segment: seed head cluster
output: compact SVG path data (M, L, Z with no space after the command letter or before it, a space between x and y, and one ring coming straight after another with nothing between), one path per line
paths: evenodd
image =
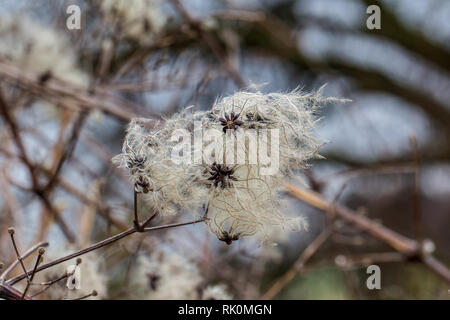
M162 8L163 1L159 0L132 0L133 4L131 6L129 0L101 0L101 9L106 21L107 21L112 25L116 26L116 32L121 36L143 43L148 43L154 35L161 31L166 23L167 18Z
M150 255L140 255L137 260L137 263L131 275L130 284L134 289L135 298L140 299L163 299L212 300L228 300L232 298L223 284L210 285L206 286L206 279L202 277L199 267L191 260L175 252L159 252L154 252Z
M206 212L206 222L210 230L221 240L228 244L245 236L256 236L264 242L276 229L289 230L299 230L308 226L302 217L292 217L284 213L285 203L281 195L283 191L282 182L307 166L308 160L319 157L318 152L323 142L317 135L315 130L317 120L316 113L319 107L328 101L342 101L334 98L322 98L320 89L314 93L303 93L298 90L287 93L238 92L233 95L216 101L209 111L196 111L189 107L162 122L158 122L146 119L133 119L129 125L123 146L122 153L113 159L121 166L128 168L137 192L143 193L150 206L164 215L180 213L189 210L200 213ZM203 155L200 162L190 161L179 162L173 161L173 151L180 143L180 139L173 137L179 131L191 132L194 148L189 148L182 151L194 159L198 150L195 145L200 145ZM250 162L251 149L275 144L277 138L276 149L266 148L270 150L271 161L278 160L277 170L270 174L262 174L262 168L268 165L259 157ZM198 124L201 124L200 135L209 129L220 133L219 139L222 143L211 149L212 141L207 139L197 142ZM247 155L243 161L228 160L230 153ZM254 140L245 133L258 131L258 139ZM205 156L205 150L213 150L210 154L214 161ZM230 139L244 133L244 139ZM274 137L270 132L273 128L279 133ZM266 131L266 135L259 134Z
M22 69L35 74L39 77L42 82L52 77L55 77L77 85L84 86L88 83L88 76L78 68L77 61L76 52L65 34L45 24L41 24L27 15L11 16L3 15L0 16L0 58L14 63Z

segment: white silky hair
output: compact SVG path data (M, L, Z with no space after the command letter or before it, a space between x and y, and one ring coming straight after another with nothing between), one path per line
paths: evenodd
M304 93L298 89L287 93L238 92L230 96L217 100L208 111L195 111L191 108L187 108L160 123L155 123L145 119L135 119L129 125L122 153L113 159L121 165L129 168L133 180L139 184L143 179L151 185L150 190L145 196L151 206L162 214L176 214L186 208L198 213L204 208L208 208L206 223L212 232L227 243L245 236L256 236L262 241L269 240L275 229L290 231L307 229L307 223L302 216L291 216L285 213L286 204L282 196L283 188L283 180L294 176L300 170L307 167L309 160L320 157L319 149L326 142L316 134L317 112L321 106L328 102L341 102L346 100L321 97L323 87L312 93ZM247 161L239 164L226 163L226 150L214 149L224 161L219 164L186 162L175 163L170 159L171 151L179 141L171 138L174 131L181 129L193 132L196 123L201 123L203 130L213 129L223 133L224 139L227 134L236 134L246 130L277 130L278 146L278 170L271 175L262 174L261 170L265 165L258 156L256 163ZM255 145L246 140L239 142L226 140L222 148L248 154ZM136 154L145 158L145 163L136 168ZM211 141L201 141L202 150L207 149ZM257 144L271 142L268 136ZM232 130L221 130L229 123ZM231 124L233 116L238 120Z

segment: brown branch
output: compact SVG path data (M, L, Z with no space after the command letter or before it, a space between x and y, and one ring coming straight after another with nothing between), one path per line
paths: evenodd
M46 242L40 242L29 249L24 253L22 254L21 259L23 260L25 259L35 251L41 247L46 247L50 243ZM0 282L1 282L6 279L6 278L9 274L19 263L19 259L16 259L0 276Z
M81 297L73 299L69 299L72 300L83 300L89 297L94 296L94 297L98 295L96 294L98 294L96 290L93 290L92 292Z
M44 188L44 192L47 193L52 189L65 161L70 158L76 146L79 136L87 115L88 114L84 112L80 112L77 116L73 124L71 134L66 143L64 150L61 155L57 162L54 170L48 181L46 186Z
M105 219L109 223L110 223L120 230L123 231L129 228L127 224L114 217L110 215L110 208L102 202L91 198L85 194L66 179L64 179L61 177L57 177L57 183L65 190L77 198L83 203L97 207L97 213Z
M90 198L68 181L60 176L56 177L57 183L64 189L78 199L80 202L95 206L98 210L97 212L106 220L120 230L125 231L128 227L128 225L114 217L109 214L110 208L101 202ZM33 192L34 190L22 185L12 181L9 181L12 185L24 191ZM40 171L46 175L50 176L52 171L42 166L36 166ZM0 152L12 157L16 156L5 150L0 148ZM19 156L19 160L23 158Z
M121 120L128 121L136 115L134 111L139 108L131 102L120 99L117 97L113 97L104 90L96 90L95 94L91 94L84 88L76 86L59 79L53 77L44 83L40 83L39 76L25 71L7 62L0 60L0 78L12 85L17 85L22 88L37 96L45 98L50 100L55 97L62 105L66 105L71 102L85 110L89 110L98 109ZM150 114L149 116L157 117L157 115Z
M331 226L324 229L307 247L289 270L282 275L266 292L262 297L263 300L269 300L274 298L287 284L291 282L294 277L302 270L305 264L317 251L326 241L332 233L332 228Z
M354 224L358 228L369 233L374 237L390 246L407 257L413 259L417 259L425 264L435 273L441 277L450 284L450 271L445 265L440 262L428 252L425 252L419 242L408 238L344 206L331 204L327 201L319 194L313 191L300 188L289 183L284 184L288 191L295 197L322 211L328 211L333 210L336 216Z
M19 251L15 241L14 235L15 231L14 228L8 228L8 233L10 234L11 240L14 250L16 254L17 259L19 262L22 268L23 272L27 275L27 271L22 258ZM27 277L28 279L28 276Z
M201 22L193 17L189 13L179 0L171 0L174 6L181 15L186 21L192 29L198 33L200 37L213 54L222 64L224 68L228 73L239 89L240 88L245 87L246 83L241 76L232 63L227 55L221 47L219 43L215 37L209 32L203 28Z
M19 133L19 129L10 112L10 107L7 103L2 91L0 89L0 113L4 119L10 130L15 143L21 155L22 160L28 169L33 180L33 185L37 185L37 181L34 170L35 169L28 157L21 137Z
M70 272L72 273L66 273L63 275L53 280L46 282L40 284L46 287L37 292L30 296L33 298L45 292L46 291L54 284L73 275L74 272Z
M394 251L395 252L381 252L350 256L340 255L336 256L335 260L335 264L339 267L344 269L348 269L354 267L366 266L377 263L400 262L408 261L406 256L398 252Z
M403 254L412 256L417 255L420 250L420 245L415 241L405 237L368 218L365 217L343 206L336 204L334 206L328 202L319 194L313 191L297 187L287 182L286 187L292 195L323 211L333 211L335 215L347 221L351 222L361 229L384 242Z
M11 115L9 111L9 107L7 104L1 91L0 92L0 114L2 115L9 127L15 142L20 151L21 157L24 163L28 169L32 182L33 190L41 199L48 211L52 216L55 220L68 240L71 242L75 242L75 237L68 227L58 211L54 209L50 202L45 192L44 193L39 184L36 171L36 167L32 164L26 153L26 151L21 137L19 133L19 129L16 122Z
M50 262L46 264L42 265L36 269L36 273L77 257L106 246L111 244L134 233L139 231L134 227L127 230L109 238L103 240L86 248L77 251L73 253ZM144 228L144 232L159 230L176 227L199 223L202 222L206 219L204 218L193 220L193 221L163 225L152 227L148 227ZM26 273L15 277L6 281L7 284L12 285L23 279L27 277L31 272ZM151 219L156 215L154 214L148 219Z
M42 201L45 207L54 219L69 242L74 243L76 238L74 234L69 228L61 216L60 212L54 207L53 206L50 201L47 194L45 193L40 189L34 190L34 191L39 197Z
M23 300L26 295L29 288L34 278L34 276L36 272L36 270L41 260L41 258L45 251L45 249L41 247L40 249L39 247L38 254L34 267L31 272L31 274L29 280L27 283L26 287L22 294L21 299Z
M45 282L40 283L40 285L45 286L43 289L33 294L31 297L32 298L41 294L48 290L51 286L58 282L71 276L75 273L76 269L74 268L71 272L67 272L66 270L65 274L55 279ZM76 262L76 266L79 266L77 265L81 264L82 260L81 258L78 258Z
M31 300L31 298L27 296L22 297L22 292L21 292L10 285L9 285L5 283L0 283L0 299L11 300Z
M421 167L419 149L417 140L415 136L410 136L410 142L413 150L414 160L414 178L413 201L413 210L414 230L414 234L416 239L420 242L422 242L424 238L422 224L421 199L420 193L421 177Z
M422 257L422 262L429 268L435 272L439 276L447 281L447 283L450 283L450 272L449 268L445 266L445 265L430 254L427 254Z

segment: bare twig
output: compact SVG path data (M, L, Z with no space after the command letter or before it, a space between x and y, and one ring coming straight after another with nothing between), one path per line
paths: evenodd
M333 205L328 202L319 194L313 191L300 188L291 184L287 183L286 187L293 196L306 202L312 206L323 211L328 211L332 210L339 217L354 224L362 230L366 231L378 239L386 243L401 253L411 256L415 256L420 253L420 245L415 241L399 234L378 223L351 210L341 205Z
M141 232L143 231L143 227L140 225L138 213L138 195L135 189L133 194L134 202L134 218L133 223L136 229Z
M89 94L86 89L75 86L59 79L53 78L43 84L39 82L38 76L27 72L9 63L0 60L0 77L13 85L17 85L38 96L44 97L48 99L57 98L61 105L65 105L69 101L75 102L75 104L86 110L98 109L115 117L122 120L128 121L136 115L134 111L139 108L129 101L125 101L116 97L111 97L105 92L97 90L95 95Z
M432 255L430 254L425 254L422 258L422 262L429 268L438 275L449 283L450 283L450 271L447 266L446 266Z
M419 149L417 140L415 136L410 136L410 142L413 150L414 160L414 179L413 202L413 208L414 230L415 238L420 242L422 242L424 237L423 235L422 224L421 203L420 190L420 183L421 185L420 178L421 174Z
M44 188L43 192L47 193L52 189L65 161L70 157L74 150L79 136L87 115L87 112L80 112L77 116L73 124L72 130L69 138L66 144L64 150L57 163L53 172L48 181L46 186Z
M27 271L22 258L17 247L14 236L15 231L14 228L9 228L8 231L9 235L10 233L11 240L14 250L16 254L17 259L19 262L23 270L28 279Z
M74 268L71 272L67 272L66 270L65 274L55 279L45 282L40 283L40 285L45 286L43 289L37 292L30 297L32 298L41 294L48 290L52 285L56 283L73 275L74 274L76 269ZM80 259L79 257L76 262L77 267L82 261L81 257Z
M307 247L300 256L295 262L291 268L280 277L277 280L266 292L262 297L262 299L267 300L273 299L296 275L296 274L302 270L305 264L317 251L326 241L332 233L332 227L330 226L324 229Z
M428 252L424 251L419 242L408 238L366 217L360 215L349 208L339 205L334 205L332 209L337 216L347 221L352 223L361 230L366 231L374 237L382 241L407 257L413 259L417 259L425 264L435 273L450 283L450 270ZM286 183L286 187L291 194L297 198L304 201L314 207L324 211L329 211L332 205L328 202L319 194L313 191L300 188L289 183Z
M19 149L23 161L29 171L33 187L33 191L40 197L45 206L52 215L56 222L59 226L66 237L70 242L74 242L75 237L65 222L62 218L59 213L51 204L46 194L40 186L39 184L35 166L31 162L28 157L16 123L9 112L9 108L5 100L1 91L0 92L0 112L7 123L9 127L14 139L16 144Z
M82 300L92 296L94 296L94 297L98 295L96 294L98 294L96 290L93 290L92 292L88 294L78 298L74 299L71 300Z
M21 292L10 285L9 285L5 283L0 283L0 297L1 299L10 300L31 300L31 298L27 296L22 297L22 292Z
M41 248L38 249L38 255L33 269L32 270L29 280L23 293L21 299L22 297L22 301L26 295L29 288L34 278L34 276L36 272L36 270L41 260L41 258L45 251L45 249L41 247Z
M77 251L73 253L50 262L46 264L42 265L36 269L36 273L54 266L77 257L106 246L111 244L134 233L138 232L135 227L129 229L116 235L103 240L86 248ZM144 232L159 230L176 227L199 223L204 221L204 218L193 220L193 221L163 225L152 227L148 227L144 228ZM19 281L27 277L31 272L17 276L13 278L6 281L7 284L13 285ZM154 215L153 216L148 219L152 219Z
M48 242L41 242L28 249L23 255L22 253L21 259L23 260L33 253L35 251L41 247L45 247L48 246ZM3 282L12 270L18 265L20 260L18 259L17 259L0 275L0 282Z
M179 0L171 0L174 6L189 25L190 27L198 33L203 41L215 56L222 64L224 68L228 73L237 86L237 87L241 88L246 86L246 84L242 77L231 62L228 56L224 53L216 39L207 31L202 27L201 22L194 18L190 14L182 4Z
M376 263L399 262L406 261L408 257L398 252L379 252L375 253L372 253L360 255L354 255L350 256L340 255L336 256L335 260L335 264L339 267L346 269L350 268L370 265Z

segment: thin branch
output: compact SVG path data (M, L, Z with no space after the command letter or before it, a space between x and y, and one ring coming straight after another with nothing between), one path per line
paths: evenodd
M29 280L27 283L25 290L24 290L21 299L22 297L22 301L26 295L29 288L34 278L34 276L36 272L36 270L41 260L41 258L45 251L45 249L41 247L40 249L39 247L38 254L34 267L32 270Z
M203 216L202 218L195 220L187 222L178 223L174 223L165 225L144 228L144 231L149 231L165 229L175 227L184 226L194 224L205 221L205 219Z
M53 172L48 181L46 186L44 188L44 193L48 193L52 189L61 170L65 161L70 158L76 146L81 130L86 119L87 113L85 112L80 112L74 122L73 125L70 137L69 137L63 152L57 163Z
M73 253L50 262L46 264L42 265L36 269L36 273L77 257L87 253L93 251L111 244L134 233L138 232L135 227L129 229L116 235L101 241L86 248L80 250ZM170 224L151 227L144 228L144 232L159 230L198 223L202 222L206 219L204 218L199 219L187 222ZM6 281L7 284L12 285L23 279L27 277L31 272L29 273L17 276L13 278ZM154 215L148 219L152 219L155 215Z
M238 88L246 87L246 83L242 77L231 62L228 56L226 55L215 37L214 37L206 30L202 26L201 22L194 18L190 14L179 0L171 0L174 6L181 15L186 21L192 29L198 33L200 37L213 54L222 64L224 68L228 73Z
M8 231L9 235L10 233L11 240L14 250L16 254L17 260L19 261L24 273L28 279L27 271L22 258L17 247L14 236L15 231L14 228L9 228Z
M37 185L37 181L36 177L34 173L35 169L28 157L21 137L19 133L19 129L16 123L10 113L10 108L5 99L1 90L0 91L0 113L9 127L10 130L16 145L20 151L21 157L24 163L27 167L30 173L33 185Z
M419 259L435 273L450 283L450 270L443 264L429 253L424 251L418 241L410 239L364 216L359 215L358 213L346 207L339 205L334 205L333 208L335 215L347 221L352 223L361 230L366 231L374 237L384 242L392 247L399 252L403 254L408 258L415 259ZM333 205L328 202L319 194L313 191L300 188L289 183L286 183L285 186L292 195L299 199L304 201L314 207L323 211L329 211Z
M300 188L291 184L285 183L287 190L295 197L306 202L312 206L323 211L328 211L332 210L339 217L354 224L363 231L366 231L376 238L386 243L398 251L408 256L417 256L420 252L420 246L418 242L408 238L366 217L361 215L350 209L341 205L332 205L319 194L313 191Z
M98 294L96 290L93 290L91 293L75 299L68 299L71 300L82 300L92 296L94 296L94 297L98 295L96 294Z
M138 231L142 232L143 230L142 226L140 225L138 211L138 194L134 188L133 189L134 207L134 218L133 222L134 226Z
M43 293L49 289L52 285L74 274L73 273L73 272L69 273L65 273L64 275L57 278L53 280L47 282L41 283L41 285L45 286L43 289L37 292L30 297L33 298Z
M333 227L329 226L322 231L307 247L289 270L276 280L276 281L266 292L262 297L263 300L270 300L274 298L287 284L291 282L296 275L302 270L305 264L317 251L321 246L325 243L332 233L332 228Z
M406 256L398 252L379 252L375 253L372 253L360 255L354 255L350 256L340 255L336 256L335 260L335 264L340 268L349 269L354 267L367 266L373 264L379 263L398 262L402 262L407 260Z
M49 243L47 242L41 242L28 249L23 255L22 253L21 259L23 260L33 253L33 252L41 247L47 247ZM0 275L0 282L4 281L12 270L19 264L19 260L17 259Z
M2 115L9 127L15 142L20 151L22 160L28 169L32 182L33 190L41 199L49 213L52 215L56 222L59 226L66 237L70 242L75 242L75 237L65 222L62 218L60 214L51 204L46 194L40 187L36 173L36 168L31 162L27 155L22 139L19 133L19 129L16 122L14 120L9 111L9 107L7 104L2 92L0 90L0 114Z
M94 94L89 94L87 90L53 77L43 84L39 82L38 75L27 72L7 62L0 60L0 77L6 81L13 85L17 85L26 90L38 96L46 98L50 100L53 98L60 102L59 104L64 106L71 102L85 110L90 110L97 109L109 114L121 120L128 121L135 116L134 110L139 109L132 102L123 100L116 97L112 97L107 93L97 89ZM153 116L158 117L151 114L149 117Z
M76 269L75 268L70 272L65 272L65 274L55 279L45 282L40 283L40 285L45 286L43 289L37 292L30 297L32 298L41 294L48 290L52 285L56 283L73 275L74 274ZM78 258L76 262L77 267L82 261L81 258Z
M427 254L423 256L422 261L423 263L438 275L449 283L450 283L450 271L448 267L447 267L441 262L436 258L430 254Z
M420 242L422 242L424 238L423 234L422 223L421 203L420 188L421 169L419 149L417 140L415 136L410 136L410 143L413 150L414 162L414 179L413 202L413 210L414 230L414 234L416 239Z
M10 285L9 285L5 283L0 283L0 299L10 300L31 300L31 298L27 296L23 297L23 299L22 298L22 292L21 292Z

